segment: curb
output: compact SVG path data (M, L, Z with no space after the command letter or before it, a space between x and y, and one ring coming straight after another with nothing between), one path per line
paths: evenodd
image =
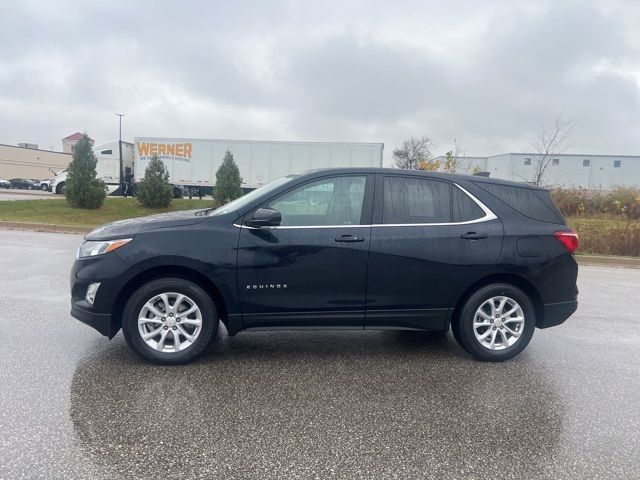
M87 227L68 225L64 225L40 223L24 222L4 221L0 221L0 229L30 231L42 232L59 233L82 234L86 234L96 227Z
M55 195L50 192L39 189L1 189L0 193L9 195L24 196L38 196L44 198L54 198L63 199L65 196Z
M96 227L87 227L68 225L24 222L4 221L0 221L0 229L58 233L79 234L86 234ZM640 258L634 257L608 256L592 255L576 255L575 257L579 265L588 265L613 266L631 268L640 268Z
M636 257L630 257L595 255L575 255L579 265L592 266L610 266L630 268L640 268L640 258Z

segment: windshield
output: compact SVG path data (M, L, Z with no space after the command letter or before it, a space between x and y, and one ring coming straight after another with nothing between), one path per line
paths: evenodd
M259 188L250 192L245 195L234 200L218 208L211 213L212 216L228 213L228 212L241 209L259 197L264 195L289 182L298 176L296 175L289 175L289 176L281 178Z

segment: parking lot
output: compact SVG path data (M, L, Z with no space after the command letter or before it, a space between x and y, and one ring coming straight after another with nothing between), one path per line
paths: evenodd
M0 479L37 478L260 478L532 478L638 478L640 470L640 337L638 326L640 270L609 267L582 267L579 275L580 309L564 326L536 332L527 350L515 360L498 365L473 361L447 336L401 332L257 332L228 337L222 332L211 353L195 364L179 367L156 367L135 359L120 334L111 342L69 316L68 273L81 236L0 230L0 257L4 266L0 290L0 358Z

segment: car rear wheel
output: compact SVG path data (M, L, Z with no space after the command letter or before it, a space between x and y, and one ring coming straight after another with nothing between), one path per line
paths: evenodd
M493 284L484 287L472 294L465 302L459 314L452 324L454 336L462 348L477 359L485 361L502 361L510 359L519 354L528 344L531 339L535 329L535 311L533 305L528 297L520 288L507 284Z
M131 297L125 307L123 315L123 333L130 348L141 358L156 364L184 364L194 361L204 353L217 334L218 326L218 317L214 303L202 288L193 282L179 278L167 278L152 281L139 288Z

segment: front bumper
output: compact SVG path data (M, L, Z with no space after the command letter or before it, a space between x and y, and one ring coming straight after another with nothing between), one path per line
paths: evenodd
M114 252L106 254L75 260L70 275L71 305L71 316L92 327L102 334L110 338L114 337L121 328L119 314L114 311L114 305L119 291L128 280L126 263ZM100 282L93 305L88 304L85 298L89 284Z
M110 314L106 313L99 313L92 311L88 308L84 308L80 305L76 303L72 303L71 310L71 315L78 320L90 326L95 329L100 333L110 339L114 337L120 329L120 325L114 325Z
M562 323L566 320L577 310L578 304L578 300L573 300L571 301L547 304L544 305L544 313L542 318L537 320L537 328L546 328L558 325Z

